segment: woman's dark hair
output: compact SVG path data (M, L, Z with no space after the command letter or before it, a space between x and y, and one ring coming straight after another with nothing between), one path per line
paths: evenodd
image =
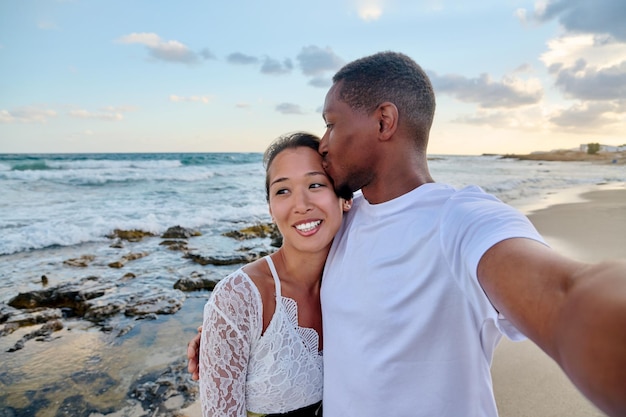
M265 187L266 191L266 198L269 202L269 176L268 171L273 161L278 154L287 149L293 149L301 147L308 147L312 149L316 152L319 150L320 138L312 134L304 132L295 132L280 136L270 144L264 153L263 159L263 163L266 173ZM349 196L338 195L345 199L352 199L352 194L351 192Z

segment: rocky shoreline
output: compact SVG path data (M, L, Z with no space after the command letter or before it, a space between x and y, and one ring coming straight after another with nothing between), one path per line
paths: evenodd
M132 285L138 278L134 273L128 272L115 278L89 275L52 285L46 275L41 276L40 288L19 293L0 305L0 338L5 339L3 357L18 354L32 343L55 343L63 348L63 338L73 332L97 330L111 344L120 343L115 340L132 338L144 322L159 321L162 317L176 315L182 308L187 298L197 292L201 292L203 299L219 280L211 274L193 271L186 276L178 278L170 289L160 286ZM186 370L186 358L180 354L177 359L163 367L135 377L128 385L125 405L96 406L86 395L67 395L62 392L63 381L38 387L25 393L19 407L11 404L10 393L0 394L0 416L16 416L37 415L42 410L57 409L51 416L129 415L140 416L176 415L177 411L195 403L197 396L197 382L191 380ZM116 230L108 237L113 240L109 247L120 248L148 239L161 239L159 246L181 253L182 260L204 266L238 266L268 254L267 245L253 246L231 256L202 253L188 247L188 240L200 235L197 231L174 226L159 237L140 230ZM95 395L102 395L122 383L108 372L85 369L71 375L73 382L90 386ZM228 237L242 241L259 238L270 243L270 247L280 246L281 237L273 225L261 224L223 234ZM119 269L150 255L147 251L131 251L108 263L108 268ZM64 260L62 266L87 271L95 258L91 253ZM2 366L0 370L0 382L10 385L12 379L18 378L15 371ZM180 340L176 350L182 352L187 340ZM201 317L201 309L193 317Z
M593 154L589 154L586 152L571 150L554 150L556 151L542 152L536 152L529 154L507 154L500 156L503 158L508 158L520 160L549 161L557 161L561 162L574 161L583 161L607 164L618 164L622 165L626 164L626 152L600 152Z

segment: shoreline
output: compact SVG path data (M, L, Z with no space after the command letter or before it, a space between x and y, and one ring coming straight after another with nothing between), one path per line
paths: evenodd
M581 261L594 262L616 258L626 259L626 184L589 186L557 192L546 199L526 207L525 213L551 247L564 255ZM605 415L587 400L574 386L555 362L530 341L514 342L503 338L496 349L492 366L494 392L501 417L545 416L592 417Z

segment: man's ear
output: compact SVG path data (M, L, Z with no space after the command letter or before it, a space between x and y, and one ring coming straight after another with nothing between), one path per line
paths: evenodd
M395 104L391 102L384 102L379 105L377 110L379 119L379 136L381 140L387 140L393 136L397 129L398 125L398 110Z
M352 199L346 200L342 199L342 206L343 212L347 212L351 209L352 205Z

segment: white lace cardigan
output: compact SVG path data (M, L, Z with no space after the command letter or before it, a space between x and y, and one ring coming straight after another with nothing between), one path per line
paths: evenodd
M241 268L217 284L204 308L204 318L200 352L200 393L203 416L241 417L291 411L322 400L322 355L318 351L319 337L315 329L298 327L297 305L294 300L281 295L280 281L270 257L265 257L274 278L276 289L276 310L266 330L262 335L263 317L262 301L259 291L248 275Z

